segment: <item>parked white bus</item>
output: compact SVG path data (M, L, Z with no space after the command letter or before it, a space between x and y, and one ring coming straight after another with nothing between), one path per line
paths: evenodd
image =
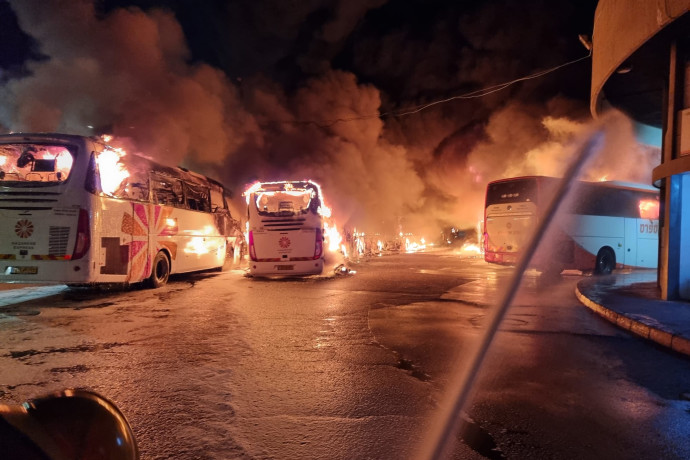
M596 273L608 274L616 267L656 268L658 260L659 206L659 194L657 189L647 185L617 182L582 182L577 183L569 199L564 203L562 217L557 219L548 239L541 247L531 262L532 266L542 270L559 271L566 269L592 270ZM500 264L515 264L535 227L547 207L560 179L541 176L533 176L505 179L492 182L487 185L484 224L485 261Z
M41 283L51 282L75 285L98 283L135 283L148 280L154 288L165 284L170 274L209 269L222 268L226 258L228 236L234 237L233 227L236 223L228 210L221 183L182 168L166 167L145 158L110 147L102 139L60 134L10 134L0 136L0 276L0 282Z
M251 275L309 275L322 273L324 265L324 241L323 218L327 212L322 200L320 187L312 181L282 181L256 183L245 192L247 202L249 267Z

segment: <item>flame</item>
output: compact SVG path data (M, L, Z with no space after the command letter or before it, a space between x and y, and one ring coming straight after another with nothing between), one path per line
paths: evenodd
M247 205L251 204L250 203L250 195L254 193L261 189L262 183L257 181L247 188L243 194L245 197Z
M597 180L602 182L604 181L607 181L608 179L608 174L606 174L602 176Z
M208 225L202 228L200 233L204 236L196 236L192 237L183 250L188 254L204 255L209 253L213 250L221 251L221 248L217 246L217 238L207 238L207 236L212 236L216 234L215 227ZM167 220L173 220L172 218Z
M73 163L73 159L72 155L63 150L59 153L57 155L52 153L45 156L46 159L51 158L56 159L56 168L57 172L62 172L66 176L72 168Z
M120 160L127 154L122 148L106 148L97 155L96 159L100 173L101 187L103 192L109 195L114 195L124 180L130 176L129 172Z
M481 248L479 245L472 243L465 243L461 249L462 254L463 253L471 253L476 255L480 255L482 252Z
M640 217L643 219L647 219L654 220L659 218L659 201L649 199L651 200L640 200L638 205L640 213Z
M426 249L427 246L424 238L421 238L419 242L415 241L410 241L410 237L406 237L405 242L405 248L406 252L410 253L420 251Z
M327 218L331 217L331 209L323 204L321 205L323 206L319 206L318 211L317 209L318 214L322 216Z
M210 248L204 237L192 237L190 241L186 245L184 249L184 253L191 254L202 255L210 252Z
M327 249L332 252L336 252L340 249L342 241L342 237L335 225L329 225L328 222L324 222L324 231Z
M4 156L0 156L0 166L4 166L6 164L7 160L8 159Z

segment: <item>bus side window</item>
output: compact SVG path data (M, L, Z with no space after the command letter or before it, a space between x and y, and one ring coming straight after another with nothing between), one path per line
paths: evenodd
M184 196L181 194L181 184L177 181L159 177L155 177L153 180L153 190L155 203L165 205L180 207L184 207Z
M187 206L189 209L207 212L211 212L211 206L209 192L208 188L196 185L185 183L184 194L186 198Z
M211 209L212 212L217 212L227 208L227 205L224 199L223 195L222 190L210 189Z
M149 201L149 192L148 181L143 182L132 182L130 185L130 199L138 201Z

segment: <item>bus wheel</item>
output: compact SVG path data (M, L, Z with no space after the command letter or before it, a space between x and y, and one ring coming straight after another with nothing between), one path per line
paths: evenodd
M168 280L170 273L170 266L169 261L166 255L163 251L159 251L154 259L152 271L151 275L149 279L149 283L152 288L158 288L166 284Z
M615 253L609 248L605 247L600 249L596 257L595 274L610 274L616 266Z

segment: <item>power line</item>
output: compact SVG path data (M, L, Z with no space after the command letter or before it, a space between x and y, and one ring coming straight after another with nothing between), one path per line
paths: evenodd
M329 127L342 122L360 121L365 120L379 118L400 117L418 113L431 107L442 104L461 99L471 99L483 97L505 89L519 82L535 79L590 58L592 54L591 50L587 55L544 70L485 88L419 105L404 109L390 111L378 114L363 115L344 118L339 118L331 120L309 120L287 121L278 121L278 123L301 124L313 124L323 127Z

